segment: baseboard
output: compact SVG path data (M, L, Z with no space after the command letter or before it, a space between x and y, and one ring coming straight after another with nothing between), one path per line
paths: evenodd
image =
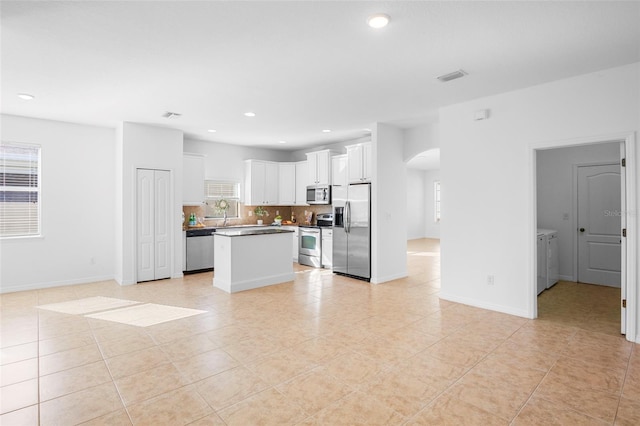
M558 275L558 279L561 281L577 282L573 276L563 275Z
M404 272L392 275L390 275L383 277L371 277L370 282L370 283L375 284L380 284L398 279L405 278L409 275L408 274L405 270Z
M214 276L213 282L213 286L228 293L234 293L247 290L293 281L295 280L295 275L293 272L265 277L261 277L257 279L248 280L234 283L233 285L228 281L223 280Z
M525 310L515 309L511 307L478 301L479 300L448 294L441 292L439 298L449 301L463 304L494 311L529 319L533 319L533 315Z
M103 276L98 276L79 278L79 279L55 281L51 282L37 283L9 286L4 285L0 286L0 294L24 291L43 289L64 286L86 284L103 281L114 280L114 275L105 275Z

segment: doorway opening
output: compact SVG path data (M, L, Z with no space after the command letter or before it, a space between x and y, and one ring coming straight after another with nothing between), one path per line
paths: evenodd
M534 198L534 228L546 228L547 233L554 232L557 237L557 268L546 286L540 286L540 271L546 261L550 264L548 249L540 251L540 232L537 239L539 250L533 250L537 276L534 282L533 299L535 317L555 319L593 330L606 330L613 334L616 328L631 340L635 338L635 307L633 303L636 292L635 267L628 268L628 260L635 256L635 236L622 237L622 230L628 228L635 229L635 217L626 213L634 211L635 201L633 182L629 183L630 162L626 160L626 167L622 166L621 159L634 159L635 141L632 134L616 137L577 141L555 142L533 148ZM596 305L591 305L597 292ZM540 260L542 252L546 259Z

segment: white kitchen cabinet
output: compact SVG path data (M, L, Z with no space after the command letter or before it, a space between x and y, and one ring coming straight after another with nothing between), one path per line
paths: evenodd
M205 159L205 155L184 153L183 156L183 205L200 205L204 202Z
M306 201L306 188L308 184L308 162L306 161L295 162L295 205L308 205Z
M346 186L348 184L347 165L347 157L346 153L341 155L336 155L332 157L332 168L331 166L332 174L332 185Z
M299 230L298 226L282 226L283 229L286 229L294 231L293 233L292 242L292 259L294 262L298 262L299 243L298 242L299 234Z
M322 150L307 154L308 168L308 185L331 185L331 150Z
M296 202L296 163L278 163L279 173L279 186L278 195L279 205L294 205Z
M372 149L371 142L366 142L353 145L346 146L347 154L347 167L349 183L371 182L371 177Z
M278 205L278 191L279 187L278 172L278 163L258 160L245 160L245 196L244 203L247 205Z
M321 230L321 251L322 267L330 269L332 268L333 240L333 229L323 227Z

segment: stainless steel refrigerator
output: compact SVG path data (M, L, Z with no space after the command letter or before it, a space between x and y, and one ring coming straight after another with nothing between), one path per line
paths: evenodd
M334 212L333 233L333 272L368 280L371 276L371 224L370 220L371 214L371 183L365 183L333 187L333 208Z

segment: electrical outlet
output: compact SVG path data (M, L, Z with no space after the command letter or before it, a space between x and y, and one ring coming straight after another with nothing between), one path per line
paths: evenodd
M249 210L248 212L248 216L250 217L253 216L253 211Z
M569 213L563 213L562 220L569 220Z
M90 260L90 264L94 265L96 262L95 258L93 257L91 257Z
M494 275L488 275L487 278L487 285L494 285L494 279L495 279Z
M280 214L278 209L277 211L276 209L276 216Z

